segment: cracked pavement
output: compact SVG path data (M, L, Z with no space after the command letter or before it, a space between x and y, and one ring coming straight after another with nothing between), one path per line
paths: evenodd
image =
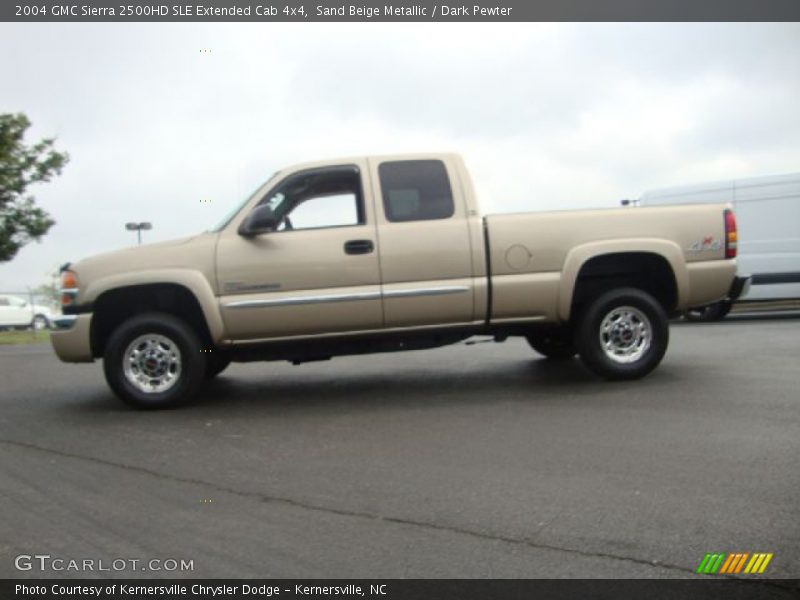
M540 359L521 341L341 359L295 367L281 362L235 365L208 386L196 404L174 411L138 412L126 408L107 391L99 365L66 365L57 361L47 345L0 347L0 457L0 577L81 576L74 573L15 570L15 555L42 553L65 558L173 558L194 560L194 572L107 573L102 576L310 578L476 577L481 578L588 577L690 578L705 552L774 552L767 577L800 577L800 469L800 400L796 364L800 349L800 317L793 315L752 319L742 315L718 324L675 324L667 357L661 367L642 382L599 382L576 361L559 364Z

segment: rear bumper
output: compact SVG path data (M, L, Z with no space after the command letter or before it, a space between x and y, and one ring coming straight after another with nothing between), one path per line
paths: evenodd
M50 337L52 345L57 356L64 362L93 362L91 347L90 331L92 314L70 315L58 317L53 320L54 329L51 333Z
M749 275L735 277L728 294L728 300L735 301L742 296L747 294L750 288L752 277Z

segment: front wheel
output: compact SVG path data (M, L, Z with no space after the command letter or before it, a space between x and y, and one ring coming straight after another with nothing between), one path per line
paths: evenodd
M594 301L579 317L574 340L582 360L590 370L609 380L623 380L640 378L652 371L662 360L668 345L669 333L667 317L662 305L649 294L636 288L622 288L607 292Z
M215 352L213 350L206 358L206 366L204 376L204 378L208 380L214 378L226 369L231 364L231 359L224 353L220 351Z
M186 402L197 390L202 383L206 369L206 361L199 338L186 323L169 314L152 312L134 316L126 320L115 329L107 342L104 354L104 371L108 384L118 397L128 404L138 408L167 408Z

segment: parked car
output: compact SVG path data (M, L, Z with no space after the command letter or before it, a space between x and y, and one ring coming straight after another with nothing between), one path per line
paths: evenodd
M31 304L28 300L23 297L12 295L0 295L0 327L5 328L24 328L45 329L50 327L54 317L52 309L39 304Z
M738 227L738 263L740 271L751 275L751 287L737 299L737 303L761 303L769 301L800 300L800 235L797 230L800 225L800 173L732 180L652 190L644 193L639 200L639 206L656 206L710 202L726 202L732 205L736 214ZM732 308L731 299L725 299L687 313L689 317L705 320L722 319Z
M101 357L108 385L122 400L139 407L161 407L183 401L233 361L288 360L296 364L341 355L432 348L487 334L501 342L511 336L523 336L538 353L553 359L570 359L578 353L588 368L604 378L616 380L640 378L658 366L668 346L668 315L695 306L702 306L736 294L745 282L736 278L736 223L728 204L638 209L613 209L481 216L468 171L457 154L419 155L342 159L295 166L278 172L216 228L189 238L128 249L90 258L62 267L62 316L50 338L58 356L66 362L89 362Z

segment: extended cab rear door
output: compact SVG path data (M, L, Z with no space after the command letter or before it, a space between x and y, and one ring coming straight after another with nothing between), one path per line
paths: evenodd
M384 322L387 328L466 323L471 323L477 318L474 297L473 256L468 213L461 184L456 174L458 165L447 158L422 158L369 158L378 223L379 259L383 296Z

